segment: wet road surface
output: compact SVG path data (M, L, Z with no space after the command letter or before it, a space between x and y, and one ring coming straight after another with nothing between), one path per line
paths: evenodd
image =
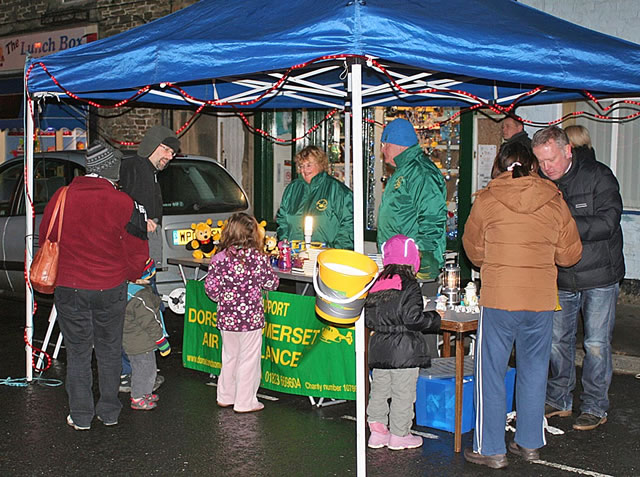
M166 318L173 353L157 361L167 382L157 391L161 399L158 408L150 412L134 411L128 407L128 395L119 394L124 406L117 426L107 427L95 419L90 431L75 431L66 424L67 400L63 384L65 369L64 348L49 370L28 386L0 386L0 475L19 476L54 475L133 475L294 476L356 476L355 433L355 404L351 402L318 409L311 406L307 398L260 390L278 400L263 400L266 410L252 414L236 414L230 409L219 409L215 403L215 387L206 385L207 374L183 368L180 360L182 317L167 312ZM613 475L618 476L640 476L640 381L632 375L615 373L610 391L611 407L607 423L591 432L574 431L571 427L574 418L552 418L549 424L565 431L564 435L547 435L547 446L541 450L541 462L528 463L512 455L508 469L498 471L466 463L461 454L453 453L453 434L423 427L413 428L428 435L422 448L395 452L385 448L367 451L367 476L477 476L493 474L527 476ZM22 339L24 328L24 302L0 299L3 332L0 336L0 379L25 377L25 354ZM48 311L46 304L41 304L36 319L34 337L41 340L46 332ZM463 447L471 445L472 432L463 435ZM634 346L626 335L631 355Z

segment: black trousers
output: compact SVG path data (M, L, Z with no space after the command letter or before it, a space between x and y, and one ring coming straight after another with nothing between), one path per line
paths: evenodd
M114 288L106 290L91 290L57 287L54 294L60 329L64 337L67 359L66 388L72 421L79 426L90 426L93 418L96 413L105 422L117 421L122 406L118 396L121 367L121 354L123 326L127 299L125 282ZM92 357L94 349L96 355L99 383L99 399L94 407Z

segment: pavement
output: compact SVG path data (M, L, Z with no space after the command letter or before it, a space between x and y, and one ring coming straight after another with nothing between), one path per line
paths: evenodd
M158 359L160 370L166 381L158 391L160 400L158 408L150 412L131 410L128 406L128 395L120 394L123 407L118 426L107 427L95 419L90 431L75 431L64 422L68 409L64 386L65 368L65 349L47 370L27 385L21 377L25 376L24 325L24 302L0 299L4 329L0 336L0 380L4 379L0 392L0 475L16 476L115 475L299 476L356 476L356 445L355 402L350 402L322 408L313 407L307 398L261 390L261 400L266 404L263 412L241 415L215 405L215 387L206 385L208 375L181 367L181 349L182 317L171 313L165 315L173 351L168 357ZM577 405L572 418L551 418L549 424L564 433L559 435L547 434L547 445L541 451L541 460L530 463L511 455L508 469L499 471L467 463L461 454L453 453L453 434L415 425L414 431L424 436L424 446L415 450L391 451L385 448L367 451L367 476L484 476L497 471L503 475L536 476L640 476L640 380L634 377L640 358L640 305L620 305L618 310L613 347L617 362L610 392L611 407L607 423L592 431L574 431L571 426L577 414ZM47 327L48 306L41 303L35 321L35 343L42 339ZM471 446L472 436L471 432L463 434L463 447Z

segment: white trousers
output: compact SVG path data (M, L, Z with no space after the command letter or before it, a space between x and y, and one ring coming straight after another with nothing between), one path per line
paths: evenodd
M245 332L221 331L222 339L222 365L217 388L217 401L222 405L233 405L234 411L244 412L253 410L260 404L256 396L261 380L261 363L262 329Z

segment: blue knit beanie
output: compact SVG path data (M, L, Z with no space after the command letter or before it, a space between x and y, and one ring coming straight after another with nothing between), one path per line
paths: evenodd
M383 131L381 141L383 143L388 143L403 146L410 147L418 143L418 139L414 127L408 120L401 118L397 118L388 124Z

